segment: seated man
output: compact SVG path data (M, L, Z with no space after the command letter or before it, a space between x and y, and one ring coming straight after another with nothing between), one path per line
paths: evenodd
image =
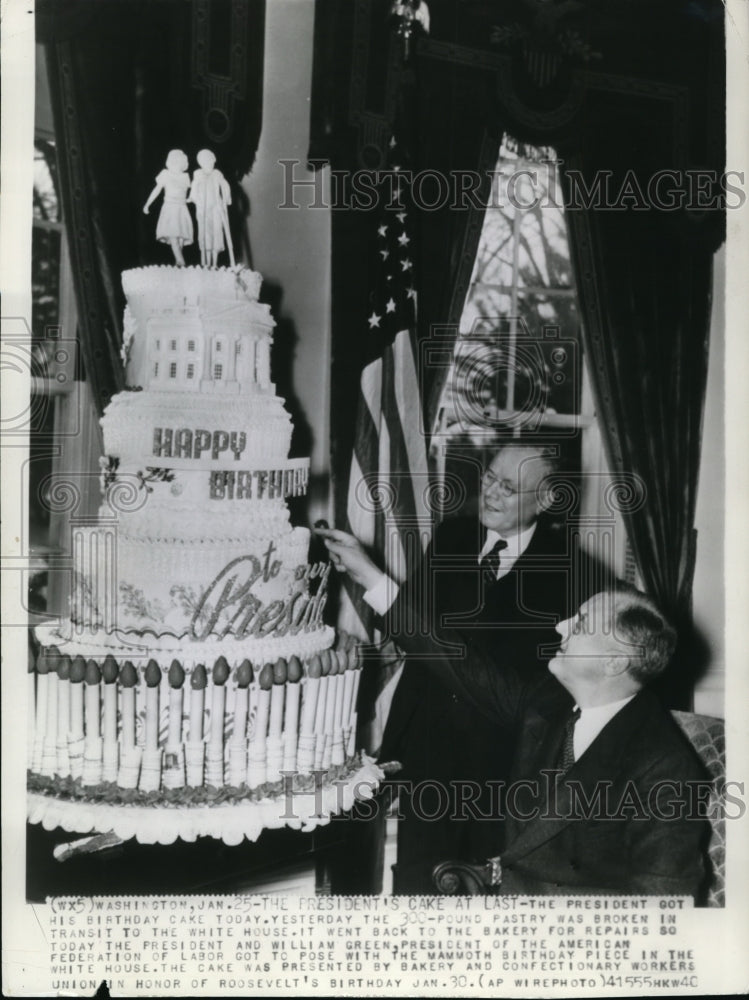
M699 787L707 781L703 767L678 727L646 685L666 667L674 648L675 634L648 596L624 584L614 592L601 593L584 602L576 615L558 626L564 638L541 681L534 682L510 666L497 670L476 647L460 659L435 638L428 665L478 712L517 732L517 748L506 800L506 845L501 858L503 894L697 894L704 876L702 847L708 833L707 822L698 815ZM415 615L402 596L389 612L399 644L408 650Z

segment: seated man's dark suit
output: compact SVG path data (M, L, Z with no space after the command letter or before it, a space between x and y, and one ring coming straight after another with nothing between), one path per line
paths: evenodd
M517 740L506 807L505 847L502 851L502 893L531 894L606 893L617 894L696 894L704 875L702 848L708 833L706 821L690 817L688 783L705 781L706 774L696 755L668 713L649 690L642 689L607 724L562 779L543 774L558 767L566 722L572 703L571 695L548 673L531 677L507 663L498 668L477 648L464 644L465 657L452 660L436 639L427 651L424 637L415 642L407 633L421 616L412 610L405 595L400 595L389 613L390 626L405 651L431 654L423 661L434 675L463 702L472 718L484 717L497 732L512 732ZM596 789L606 796L604 806L587 810L584 801L594 802ZM681 816L677 807L681 801L688 803ZM673 808L675 819L663 819ZM448 638L457 642L461 637L454 633ZM651 815L657 791L656 815Z
M419 570L400 589L401 598L423 608L428 618L439 627L457 627L485 652L488 663L511 664L528 677L541 675L560 638L553 626L567 617L585 599L601 587L600 569L569 540L565 529L538 522L531 541L507 575L489 582L477 564L487 533L476 518L458 518L441 523ZM412 782L439 782L451 796L447 815L428 820L414 815L408 795L401 797L402 820L398 832L398 861L395 871L395 892L405 893L430 892L432 864L446 857L469 859L485 856L498 840L497 821L452 818L454 789L449 783L507 779L514 737L510 732L498 732L494 724L476 713L429 670L421 656L409 656L394 696L379 759L400 761L404 767L398 778ZM422 803L429 814L440 810L439 795L426 792ZM397 604L385 621L386 634L393 628L398 645ZM491 810L491 802L484 792L477 806L482 814ZM414 641L408 651L424 652L430 647Z

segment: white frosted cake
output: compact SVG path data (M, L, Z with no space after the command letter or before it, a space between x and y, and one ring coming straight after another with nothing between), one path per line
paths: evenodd
M68 804L150 807L166 815L175 808L242 806L246 835L257 834L259 809L273 826L266 804L294 790L330 786L362 773L377 778L377 769L355 752L356 704L360 665L356 644L332 630L322 622L330 564L308 564L309 530L291 525L285 498L306 492L309 460L288 458L293 424L270 380L270 350L274 323L268 307L257 301L261 277L246 269L147 267L124 272L126 390L114 397L103 415L102 502L96 523L73 525L73 584L70 618L63 627L38 629L42 651L28 673L34 725L29 734L29 785L36 797ZM68 807L70 829L87 829L93 820L80 821ZM338 808L350 805L350 797L335 795Z

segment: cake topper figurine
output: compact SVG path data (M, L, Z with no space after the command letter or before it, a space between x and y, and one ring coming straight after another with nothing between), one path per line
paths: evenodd
M195 205L202 266L217 267L218 255L223 249L227 248L231 267L235 267L235 262L228 221L227 205L231 203L231 194L229 185L221 172L215 168L216 157L211 150L203 149L197 155L199 168L194 171L189 198Z
M144 214L148 214L150 206L163 190L164 198L156 229L157 240L170 244L177 265L185 266L182 247L193 242L193 224L187 204L187 197L190 186L187 156L180 150L173 150L168 153L165 168L157 175L155 186L143 208Z

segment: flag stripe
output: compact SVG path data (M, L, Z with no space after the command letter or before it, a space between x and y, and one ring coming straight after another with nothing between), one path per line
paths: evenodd
M421 398L411 332L406 330L398 334L394 343L395 388L398 411L407 417L401 421L408 461L415 483L415 514L425 532L423 545L428 539L428 530L430 526L430 510L427 498L428 474L426 443L422 425Z
M374 527L374 519L370 517L362 506L356 493L350 489L347 504L347 519L346 530L354 533L363 544L369 546L373 545L375 540ZM350 483L354 484L361 483L364 477L355 452L352 459Z
M395 499L390 517L399 531L413 530L417 524L415 494L419 487L424 490L426 483L415 484L413 478L414 470L410 468L408 452L406 447L401 420L402 415L398 408L394 384L394 360L392 348L387 347L383 360L383 368L385 375L383 379L383 420L389 431L390 443L390 462L388 470ZM396 571L395 575L399 582L405 577Z
M429 526L428 505L428 471L425 441L422 432L421 401L410 332L405 331L397 337L393 348L394 376L393 382L397 411L401 416L400 423L406 468L410 469L413 515L418 525L423 528Z
M360 388L361 392L360 402L364 402L375 425L379 422L381 410L382 380L382 358L378 358L365 367L362 373Z

